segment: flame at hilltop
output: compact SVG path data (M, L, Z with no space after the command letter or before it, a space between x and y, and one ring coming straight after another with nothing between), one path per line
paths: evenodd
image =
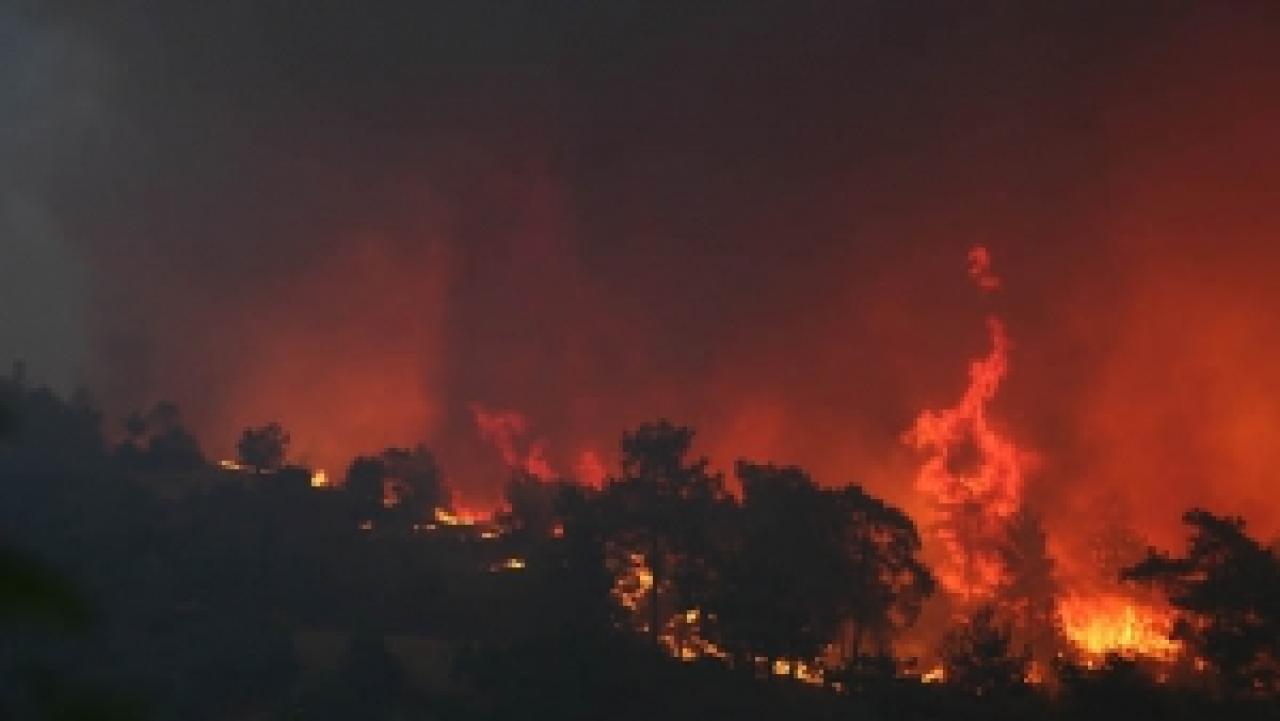
M939 575L946 590L966 599L990 596L1005 573L997 549L1008 520L1020 507L1025 466L1030 455L992 425L986 412L1008 370L1008 340L1003 322L994 315L986 320L992 347L988 355L969 364L969 384L959 402L950 408L923 411L903 439L928 455L917 473L916 487L930 498L938 517L933 530L945 553ZM969 274L984 291L998 290L1001 280L991 272L989 251L980 245L969 252Z
M525 474L540 481L549 482L566 478L547 458L547 440L543 438L529 439L530 425L525 415L517 411L491 409L480 403L471 403L470 408L476 429L480 437L496 449L505 467L512 471ZM570 477L578 482L597 488L601 487L607 474L603 461L594 449L586 449L579 452Z
M959 402L950 408L923 411L903 439L914 448L928 453L916 476L916 487L930 499L937 517L932 530L943 552L937 568L944 590L965 601L994 599L1010 573L1000 549L1006 540L1009 521L1022 505L1025 475L1035 456L992 425L987 411L1008 372L1009 342L1002 319L993 315L987 319L991 348L987 355L970 363L969 384ZM1064 637L1088 663L1110 654L1145 657L1168 662L1181 653L1182 645L1171 638L1175 618L1171 611L1124 596L1118 586L1108 590L1071 590L1057 598L1055 613ZM976 285L987 293L1001 288L1001 279L992 272L990 252L981 245L970 250L968 273Z

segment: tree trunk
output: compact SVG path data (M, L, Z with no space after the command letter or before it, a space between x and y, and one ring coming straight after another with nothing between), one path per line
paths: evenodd
M651 540L650 556L649 563L652 581L650 604L650 630L652 643L656 649L660 644L660 630L659 621L660 617L659 602L660 572L661 563L658 557L658 540L655 533Z

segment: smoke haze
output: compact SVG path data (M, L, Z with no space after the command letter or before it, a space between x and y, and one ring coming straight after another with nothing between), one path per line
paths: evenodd
M336 2L18 4L0 12L0 200L0 352L29 359L33 374L63 386L87 381L112 415L164 397L178 402L212 454L229 455L241 427L279 419L292 433L299 458L335 470L356 453L423 441L434 447L465 502L495 503L505 480L502 457L474 428L471 408L518 409L553 468L569 472L588 451L611 463L623 428L661 415L698 428L700 447L723 467L739 456L802 464L828 484L856 481L913 510L915 456L900 440L921 408L944 407L962 392L968 361L986 352L985 314L999 311L1011 337L1010 371L992 419L1040 459L1026 492L1059 523L1118 493L1143 529L1160 538L1190 504L1244 514L1263 534L1280 531L1273 491L1280 454L1280 286L1280 137L1280 17L1265 4L1182 11L1108 3L954 6L842 3L807 12L773 4L608 3L549 10L541 3L361 6ZM988 297L966 278L966 252L977 242L989 247L1002 290Z

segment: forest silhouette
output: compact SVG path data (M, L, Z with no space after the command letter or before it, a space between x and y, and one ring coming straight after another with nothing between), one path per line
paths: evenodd
M0 717L174 719L1019 719L1280 719L1280 562L1274 549L1249 536L1243 521L1196 508L1186 513L1187 547L1180 553L1153 549L1121 566L1106 552L1094 559L1103 571L1174 608L1181 662L1118 655L1086 662L1065 639L1053 608L1060 588L1039 515L1025 507L1010 520L1000 555L1009 574L995 596L976 604L948 598L923 556L921 529L905 512L855 485L821 486L802 468L740 459L731 485L696 449L694 430L663 420L640 425L622 435L619 465L598 489L568 478L551 481L513 470L503 510L490 520L470 520L456 507L440 463L428 447L370 449L331 483L290 462L288 430L272 422L243 430L234 463L208 460L174 404L162 403L118 422L106 421L86 391L64 397L29 382L20 366L0 381L0 616L5 642L0 653Z

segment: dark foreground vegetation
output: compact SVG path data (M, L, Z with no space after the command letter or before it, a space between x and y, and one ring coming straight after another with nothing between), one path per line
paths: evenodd
M822 490L801 469L739 463L740 496L726 494L723 480L691 453L692 432L666 423L646 424L623 437L621 466L601 490L516 476L509 487L507 511L492 522L466 523L456 518L439 468L427 448L389 449L354 460L341 488L313 487L312 472L287 464L288 433L274 424L245 431L236 465L211 464L170 404L128 418L118 444L104 439L104 423L86 394L62 399L15 374L0 380L0 718L238 719L1280 719L1280 568L1275 554L1245 534L1242 522L1196 510L1186 515L1191 541L1181 557L1154 552L1122 573L1167 600L1181 615L1177 634L1197 663L1183 670L1115 656L1088 668L1066 648L1052 616L1053 573L1035 517L1026 513L1010 528L1010 579L994 602L963 613L946 610L911 518L856 486ZM938 634L921 633L930 600L944 609ZM928 641L928 650L908 658L896 651L910 634ZM937 662L947 682L922 684L923 669Z

